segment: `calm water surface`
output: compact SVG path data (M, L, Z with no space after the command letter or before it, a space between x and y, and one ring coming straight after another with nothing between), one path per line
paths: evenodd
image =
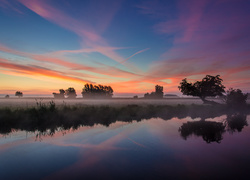
M250 129L246 123L243 127L230 129L226 127L222 130L218 129L213 132L204 130L205 134L199 133L199 129L204 129L204 126L196 123L202 122L198 119L192 119L188 117L183 119L174 118L169 120L165 120L158 118L154 118L137 122L127 123L118 121L107 127L100 125L96 125L93 127L82 127L74 131L59 131L51 137L47 135L44 136L38 133L19 131L6 135L0 135L0 179L167 179L248 179L249 175L250 159ZM213 119L206 119L205 122L210 121L215 122L215 129L222 124L216 125L216 122L225 122L228 116L224 115ZM188 126L188 131L192 131L195 135L189 132L181 132L181 126L187 122L193 122ZM249 125L250 116L246 116L246 121Z

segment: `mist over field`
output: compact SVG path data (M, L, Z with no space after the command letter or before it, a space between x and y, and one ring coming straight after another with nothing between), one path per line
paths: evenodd
M0 99L0 108L3 107L20 107L24 108L27 107L37 106L37 103L42 103L45 105L49 105L49 102L53 101L57 106L65 105L78 106L92 105L99 106L103 105L112 106L118 106L133 105L131 104L138 105L175 105L182 104L186 105L197 104L203 104L203 102L198 98L183 98L155 99L137 99L127 98L99 99L81 99L83 98L75 99L65 99L43 98L15 98L11 99ZM222 100L216 99L212 99L221 102L222 102Z

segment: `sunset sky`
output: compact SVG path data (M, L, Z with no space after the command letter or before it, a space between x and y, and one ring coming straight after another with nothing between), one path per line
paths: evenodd
M18 90L25 94L46 94L50 95L62 88L74 87L79 97L85 83L109 85L115 90L115 96L138 95L153 91L156 84L164 86L164 93L181 94L177 87L183 78L187 78L191 81L200 80L206 75L220 75L226 88L238 88L246 92L250 92L250 0L244 0L116 0L0 0L0 95L13 94Z

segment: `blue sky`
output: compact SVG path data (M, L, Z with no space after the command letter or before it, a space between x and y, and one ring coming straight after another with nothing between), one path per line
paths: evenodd
M175 0L171 1L157 0L145 0L141 1L127 0L110 0L106 1L96 0L87 1L73 0L31 0L0 0L0 77L2 84L0 88L0 94L12 94L19 89L26 94L50 94L62 88L74 87L79 95L85 83L103 84L112 86L116 95L135 95L153 91L156 84L163 85L165 93L174 93L179 94L178 85L183 78L187 78L191 81L199 80L208 74L213 75L220 74L226 87L240 88L245 92L249 92L250 82L249 78L250 72L250 22L250 0L205 0L195 1Z

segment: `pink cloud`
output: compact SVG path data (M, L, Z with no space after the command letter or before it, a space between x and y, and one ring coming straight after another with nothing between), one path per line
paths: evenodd
M83 44L88 46L93 50L102 54L118 62L122 61L125 58L123 58L115 52L101 36L96 32L95 28L92 27L87 23L82 20L78 20L74 18L71 17L58 9L55 8L51 6L48 2L49 1L44 1L32 0L34 1L19 0L22 4L28 8L42 17L58 25L75 33L80 37L82 38ZM107 22L110 22L112 18L112 14L114 15L115 10L114 12L109 15L108 14L108 18ZM116 6L113 7L116 8Z
M155 26L156 31L163 33L172 34L176 34L175 44L176 43L182 43L189 42L192 40L194 33L198 30L203 14L204 8L207 2L207 0L193 1L194 0L186 1L182 0L178 1L178 8L181 13L179 13L179 17L177 19L169 20L160 23Z
M55 78L63 80L67 80L82 83L86 82L90 82L91 81L81 79L79 78L69 76L65 75L65 73L60 72L41 67L37 66L30 65L26 65L16 64L12 63L5 59L0 58L0 64L2 68L9 69L10 71L14 70L14 72L18 72L23 74L32 75L35 77L36 75L49 77L51 78Z
M41 1L35 0L33 1L19 0L22 4L28 8L42 17L56 24L77 34L81 38L82 42L82 47L84 47L84 51L91 53L92 52L97 52L117 62L121 62L125 59L116 52L115 51L120 48L110 46L104 38L102 38L95 28L88 23L81 19L77 19L72 17L49 4L49 1ZM91 17L101 13L103 11L105 11L104 15L98 16L97 21L93 24L96 24L101 27L102 31L105 30L119 8L121 2L115 1L110 5L105 6L105 8L100 11L94 7L100 3L94 3L90 5L89 9L95 9L90 12L86 15ZM132 64L126 62L126 67L130 69L133 72L141 72L141 70ZM79 52L83 50L77 50L74 52ZM102 2L101 5L98 6L103 6Z
M53 6L51 2L46 0L42 1L37 0L31 1L23 0L19 0L19 2L29 9L43 18L53 23L73 32L79 36L81 40L82 49L74 50L62 50L57 52L53 52L46 54L37 54L27 53L16 51L0 45L0 50L10 53L30 58L37 61L44 62L52 63L58 65L69 68L74 71L81 70L87 71L99 74L102 79L102 75L110 76L110 79L116 78L133 79L139 77L144 74L141 70L130 63L123 64L128 71L102 64L101 66L97 67L93 67L81 64L71 62L61 56L65 53L90 53L97 52L105 56L118 62L125 62L137 54L141 53L147 50L147 49L137 52L126 59L119 55L116 50L123 48L111 47L107 42L100 34L107 29L107 28L121 4L117 1L114 3L105 5L105 7L101 7L98 9L96 9L96 3L90 3L89 11L86 15L96 16L97 20L94 24L101 28L96 28L95 26L91 26L91 22L85 22L84 19L75 18L71 16L65 12L60 10L60 7ZM81 75L75 72L71 72L70 75ZM98 78L100 77L88 76L86 77L90 78ZM105 11L104 15L99 16Z
M199 46L210 48L217 48L218 46L223 44L222 48L230 47L249 42L246 38L244 42L244 37L249 38L248 33L249 25L246 23L250 16L247 12L247 6L244 6L245 2L240 0L240 2L231 1L227 2L209 1L204 0L200 1L185 1L179 0L178 5L177 18L172 18L169 20L163 21L155 25L155 30L158 32L174 35L175 36L174 45L174 49L177 46L183 45L182 48L190 46L197 47L200 49Z
M103 64L99 67L95 67L83 65L84 64L74 63L70 62L57 57L58 55L69 52L72 53L88 52L92 51L91 49L71 50L66 50L53 52L46 54L35 54L23 52L11 49L1 44L0 45L0 51L6 52L12 54L31 58L31 59L42 62L47 62L62 66L68 68L75 71L76 70L82 70L92 72L99 74L101 75L97 76L93 76L82 73L81 72L81 77L100 78L102 78L101 74L102 75L113 76L122 78L126 78L138 76L137 74L122 70L115 67L109 66ZM71 72L71 74L75 74L77 72ZM115 48L110 48L113 49Z
M107 29L112 21L117 12L120 8L122 4L122 1L118 0L106 0L104 4L102 1L90 1L86 10L86 13L83 13L87 16L91 14L92 25L94 29L100 33L102 33L107 30Z
M79 35L80 37L84 37L92 41L98 41L102 39L96 32L95 34L95 30L89 26L87 26L84 22L80 22L75 19L68 16L61 11L53 7L48 4L48 1L43 1L35 0L31 1L23 0L19 0L22 4L28 8L42 17L62 27L72 31Z
M17 7L20 5L16 2L11 2L7 0L0 0L0 7L4 8L5 9L11 9L20 14L22 14L24 13L20 10L21 9Z
M242 80L241 85L249 83L248 75L250 72L249 64L250 54L250 33L250 24L248 23L250 16L247 2L243 0L237 1L193 1L195 0L187 1L179 0L177 8L177 17L173 17L163 16L155 11L157 8L161 11L162 7L153 7L152 11L150 6L144 7L144 11L157 14L159 19L166 19L154 26L157 33L174 35L173 46L161 56L161 60L154 62L150 67L148 73L149 77L166 78L190 78L197 80L208 74L214 75L219 74L225 78L226 85L235 84L232 80L236 77ZM178 81L171 84L175 86L177 92ZM166 13L169 9L169 7L165 7ZM247 91L247 87L240 86Z

